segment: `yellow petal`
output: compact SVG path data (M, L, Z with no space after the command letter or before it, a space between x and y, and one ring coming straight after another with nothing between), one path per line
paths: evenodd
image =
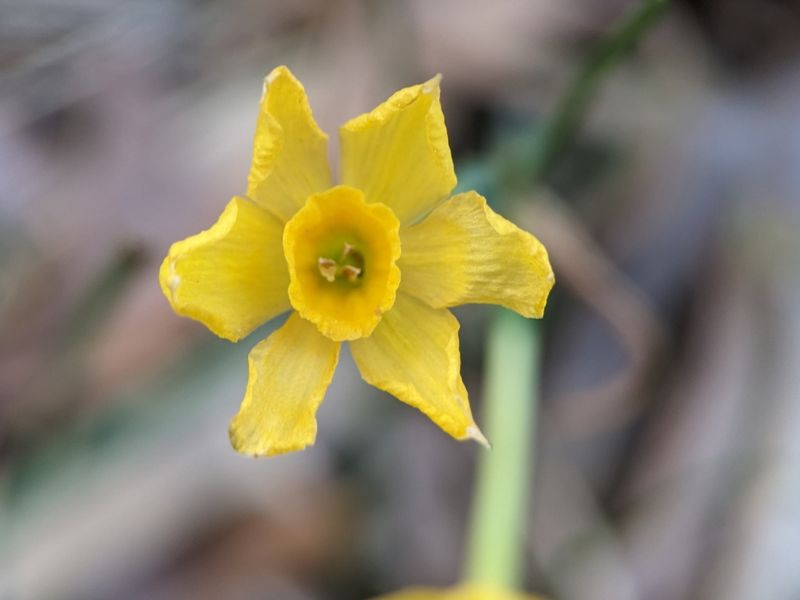
M436 308L472 303L487 303L503 305L527 317L542 317L548 295L554 283L554 277L545 248L536 238L492 211L485 199L475 192L468 192L453 197L435 210L422 222L401 231L402 256L398 262L402 273L401 290L414 295Z
M457 183L440 102L439 75L427 82L400 90L371 112L360 116L346 123L340 130L341 158L341 181L364 191L369 202L380 202L390 207L403 224L412 221L446 198Z
M160 285L176 313L201 321L218 336L234 341L240 339L271 318L291 308L287 291L289 282L288 271L282 248L282 224L272 215L244 198L234 197L228 204L219 219L210 229L173 244L160 269Z
M459 324L455 317L446 309L434 309L408 295L398 294L393 308L385 314L371 336L351 342L351 351L363 379L372 385L388 392L404 402L419 409L447 433L459 440L470 438L484 441L472 418L467 393L460 375L460 359L458 335Z
M327 135L320 130L313 117L304 88L286 67L281 66L273 70L265 80L254 141L253 159L248 178L247 196L266 208L285 221L289 219L304 203L308 196L331 186L331 179L327 156Z
M240 410L232 420L229 431L232 445L238 452L254 456L264 456L299 450L315 442L317 428L315 415L333 376L338 359L340 344L322 336L312 324L304 320L296 313L292 313L287 322L278 330L254 347L249 356L249 378L245 395Z
M314 323L323 334L337 341L351 340L370 335L381 319L382 315L392 307L401 275L395 263L400 254L399 223L391 210L379 203L367 204L361 191L347 186L337 186L323 193L311 196L303 208L287 223L284 233L284 251L288 262L291 283L288 292L293 307L306 319ZM345 265L346 257L351 251L359 256L358 265ZM341 271L342 265L349 270Z
M428 588L410 588L374 599L375 600L536 600L540 598L488 584L468 583L456 587L444 589Z

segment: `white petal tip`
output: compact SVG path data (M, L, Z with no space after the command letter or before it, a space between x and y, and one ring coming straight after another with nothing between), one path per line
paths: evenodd
M264 81L265 86L272 83L286 72L286 67L282 66L278 66L273 69L267 76Z
M466 434L468 438L478 443L488 450L493 449L490 443L477 426L471 426L467 428Z
M423 84L421 89L423 93L429 94L434 92L438 88L442 78L441 72Z
M170 277L169 284L170 291L174 294L177 290L180 284L181 280L180 275L175 274Z
M267 94L269 86L277 79L284 74L286 68L281 66L275 68L264 78L262 88L262 93L261 100L263 101Z

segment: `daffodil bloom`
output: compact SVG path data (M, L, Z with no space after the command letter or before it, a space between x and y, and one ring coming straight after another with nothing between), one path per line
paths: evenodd
M492 585L475 583L463 584L457 587L445 589L423 588L411 588L383 596L374 600L541 600L540 597L527 595Z
M439 77L399 91L373 111L347 122L340 130L340 184L334 187L327 160L327 137L314 121L304 88L286 67L277 67L265 80L256 129L253 157L245 195L234 197L211 228L172 245L160 269L161 288L176 312L200 321L217 335L236 342L273 317L292 310L285 324L251 350L246 395L229 429L235 450L258 457L301 449L315 442L316 414L337 364L341 343L347 341L363 379L423 412L453 438L485 441L473 419L460 371L458 323L447 307L468 303L496 303L528 317L541 317L554 277L541 242L492 211L480 194L470 192L448 197L456 182L440 100Z

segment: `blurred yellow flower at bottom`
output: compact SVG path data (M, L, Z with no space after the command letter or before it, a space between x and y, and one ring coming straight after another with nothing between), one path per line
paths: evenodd
M376 598L373 600L544 600L540 597L526 594L487 584L464 584L456 587L443 589L431 588L410 588Z

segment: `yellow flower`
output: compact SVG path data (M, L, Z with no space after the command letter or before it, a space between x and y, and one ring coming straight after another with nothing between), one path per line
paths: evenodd
M447 307L467 303L496 303L530 317L540 317L554 280L545 249L539 241L492 211L481 196L472 191L448 198L456 182L439 96L439 77L397 92L373 111L347 122L340 130L341 185L333 186L326 155L327 137L314 121L303 86L286 67L278 67L265 79L255 136L253 158L245 197L233 197L213 227L172 245L160 269L161 287L176 313L199 320L217 335L236 342L268 320L288 310L294 310L284 325L250 351L249 379L244 400L229 429L235 450L258 457L301 449L315 442L316 413L336 367L341 342L348 341L363 379L423 412L454 438L485 441L474 422L460 371L458 323Z
M470 584L463 584L457 587L445 589L423 588L411 588L380 597L374 600L542 600L538 597L528 595L491 585L474 583Z

